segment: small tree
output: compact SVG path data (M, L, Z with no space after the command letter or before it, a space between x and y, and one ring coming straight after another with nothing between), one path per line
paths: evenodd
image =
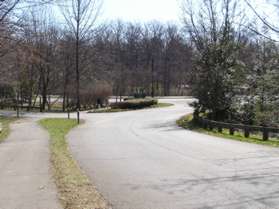
M75 41L75 60L76 82L76 107L78 124L80 121L80 117L79 113L81 105L80 102L80 71L81 73L80 65L81 55L80 51L81 45L84 40L89 38L89 35L92 29L99 14L101 8L102 2L101 0L68 0L65 4L61 4L61 10L68 26L69 31L74 35Z

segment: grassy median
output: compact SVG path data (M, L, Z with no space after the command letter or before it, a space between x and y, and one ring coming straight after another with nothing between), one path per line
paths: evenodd
M209 135L218 137L223 138L245 142L257 144L266 145L275 147L279 147L279 139L277 138L272 138L272 137L268 140L266 141L262 140L262 135L260 134L251 134L249 138L246 138L242 132L240 131L235 131L234 135L230 135L229 130L224 128L222 133L219 133L216 129L212 130L204 129L200 127L193 123L192 118L193 120L193 114L189 114L177 120L177 124L181 127L190 130Z
M6 117L0 116L0 123L2 128L0 128L1 129L0 132L0 143L4 141L5 138L9 135L10 131L10 123L11 123L16 120L14 117Z
M88 178L81 170L77 163L72 157L69 151L68 144L66 140L66 136L70 130L77 126L76 120L58 119L44 119L39 122L49 133L51 138L50 145L51 155L51 159L55 181L58 188L60 199L64 208L67 209L102 209L109 208L106 202L91 183Z
M162 108L167 107L174 106L174 104L168 103L159 103L156 105L151 106L151 108Z

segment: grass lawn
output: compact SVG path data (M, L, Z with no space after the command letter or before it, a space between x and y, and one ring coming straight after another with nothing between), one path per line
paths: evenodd
M10 123L16 120L15 118L11 117L4 117L0 116L0 122L2 127L2 131L0 133L0 143L3 142L5 138L9 135L10 131L10 126L9 128Z
M206 129L201 128L195 125L192 121L193 117L192 114L189 114L177 120L177 124L181 127L185 128L186 129L213 136L235 140L245 142L258 144L271 146L275 147L279 147L279 139L277 138L271 138L267 141L262 140L262 135L260 134L251 134L249 138L245 138L243 133L239 131L235 131L234 135L230 135L229 131L228 129L224 129L222 133L220 133L216 130L215 129L211 131Z
M124 112L129 111L142 110L140 109L122 109L118 108L116 109L108 108L104 108L102 109L98 109L89 111L88 113L107 113ZM159 108L163 108L173 106L173 104L167 103L159 103L155 105L152 105L152 106L145 108L141 108L144 109Z
M58 119L44 119L39 122L49 133L51 138L50 144L51 156L51 160L53 168L54 178L58 189L61 202L65 209L103 209L108 208L107 204L100 194L96 190L90 182L88 178L82 171L75 160L72 157L69 151L68 144L66 140L66 136L70 130L77 126L76 120Z

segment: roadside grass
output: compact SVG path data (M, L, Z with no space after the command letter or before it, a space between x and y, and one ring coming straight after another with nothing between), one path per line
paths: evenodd
M211 131L211 130L204 129L200 127L193 123L192 118L193 120L193 115L191 114L187 114L189 115L184 116L178 120L177 121L177 125L183 128L197 132L221 138L224 138L234 140L251 143L275 147L279 147L279 138L272 137L267 141L262 140L262 135L257 133L251 134L249 138L246 138L242 132L240 131L235 131L234 135L230 135L229 130L224 128L222 133L220 133L216 130L215 129Z
M159 103L150 107L151 108L162 108L167 107L174 106L174 104L168 103Z
M7 136L9 135L10 131L10 123L14 122L17 119L13 117L4 117L0 116L0 123L2 127L2 130L0 132L0 143L4 141Z
M82 171L75 160L73 158L69 151L68 144L66 140L66 136L70 130L77 126L76 120L58 119L44 119L39 122L49 133L51 139L50 143L51 157L51 161L53 169L54 177L59 193L60 199L62 204L65 209L104 209L109 208L106 202L91 183L86 175Z
M87 112L90 113L113 113L122 112L133 111L145 109L160 108L164 108L169 107L174 105L170 103L158 103L158 104L150 106L150 107L139 109L127 109L113 108L109 108L97 109L89 111Z

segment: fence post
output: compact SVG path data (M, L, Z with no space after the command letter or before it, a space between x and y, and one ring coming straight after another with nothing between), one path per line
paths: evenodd
M218 125L218 132L221 133L222 133L223 129L222 131L222 126L220 125Z
M203 128L206 129L207 129L207 122L203 120L201 120L203 125Z
M17 92L16 98L17 96L16 101L16 114L18 119L19 117L19 92Z
M40 95L39 98L39 104L40 112L43 112L42 103L42 99Z
M266 141L269 139L269 133L267 128L265 126L263 129L263 140Z
M230 134L230 135L234 135L234 130L235 132L234 127L231 126L229 130Z
M209 120L209 130L212 131L213 130L213 126L211 122Z
M250 128L246 127L244 129L244 134L245 138L249 138L250 134L249 129Z

